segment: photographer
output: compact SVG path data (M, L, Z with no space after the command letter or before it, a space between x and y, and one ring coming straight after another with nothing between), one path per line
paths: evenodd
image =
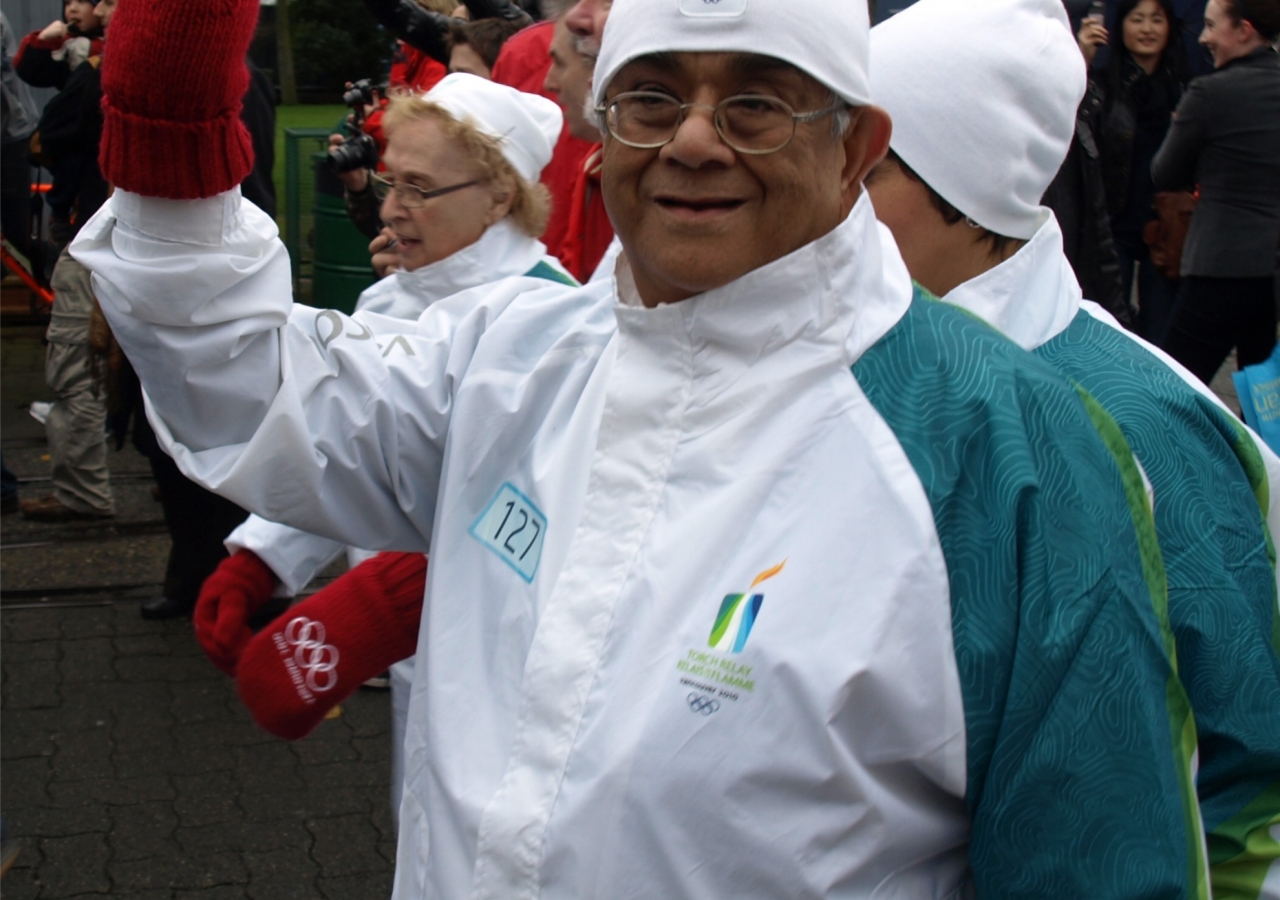
M381 150L385 147L385 140L380 142L382 109L386 105L385 86L374 86L369 78L349 84L342 100L352 111L348 118L348 137L336 132L329 137L329 164L344 186L344 197L349 217L360 232L370 239L376 238L383 227L379 211L382 198L374 188L368 173L377 168Z

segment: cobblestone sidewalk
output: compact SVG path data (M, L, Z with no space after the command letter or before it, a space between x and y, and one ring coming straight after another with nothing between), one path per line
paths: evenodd
M109 605L4 610L0 615L0 804L9 836L21 845L20 857L0 884L3 899L112 897L146 900L199 900L327 898L382 900L390 895L395 843L389 807L389 694L361 690L308 738L290 745L257 729L236 695L233 683L203 658L186 619L160 623L143 621L133 599Z

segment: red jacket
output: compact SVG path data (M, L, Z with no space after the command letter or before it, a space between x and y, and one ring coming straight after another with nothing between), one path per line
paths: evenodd
M603 202L600 184L602 144L594 144L579 169L572 196L567 232L562 247L561 260L571 274L584 283L588 280L600 262L613 238L614 232Z
M444 65L402 41L397 41L397 48L393 58L390 70L389 83L392 87L405 86L415 91L424 92L429 90L445 77L447 70Z

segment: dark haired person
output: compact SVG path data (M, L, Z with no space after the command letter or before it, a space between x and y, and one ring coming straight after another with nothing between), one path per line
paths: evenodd
M454 20L450 26L450 40L449 71L474 75L486 79L491 79L491 71L505 42L524 27L524 23L501 18L489 18L473 22L462 20Z
M1119 255L1124 298L1128 299L1137 267L1138 291L1137 333L1158 345L1164 335L1177 288L1152 262L1142 234L1147 223L1154 218L1154 190L1149 166L1165 135L1189 77L1172 0L1121 0L1116 9L1117 27L1109 32L1095 21L1086 19L1077 36L1087 61L1091 59L1100 39L1108 44L1109 51L1105 69L1091 73L1086 104L1092 111L1092 129L1096 138L1113 239Z
M1273 45L1280 33L1280 0L1209 0L1200 41L1212 55L1216 71L1192 81L1180 103L1166 139L1152 162L1152 178L1157 190L1176 190L1198 185L1199 197L1182 255L1180 290L1162 347L1205 382L1209 382L1234 346L1240 367L1267 359L1275 345L1277 320L1273 284L1280 231L1280 58Z

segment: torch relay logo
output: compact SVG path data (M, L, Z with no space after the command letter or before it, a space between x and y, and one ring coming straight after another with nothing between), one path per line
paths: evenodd
M758 585L781 572L786 563L785 558L781 563L760 573L753 581L747 593L729 594L723 600L708 641L708 646L720 652L739 653L744 648L764 599L763 593L749 593Z

